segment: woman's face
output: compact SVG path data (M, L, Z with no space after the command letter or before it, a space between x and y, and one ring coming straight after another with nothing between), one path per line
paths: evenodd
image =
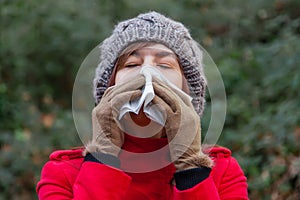
M118 66L118 67L115 79L115 85L121 84L137 76L143 66L148 65L152 66L159 70L166 78L179 88L182 89L183 82L183 78L180 66L178 62L177 57L172 50L161 44L152 44L154 45L147 46L135 51L128 57L123 66Z

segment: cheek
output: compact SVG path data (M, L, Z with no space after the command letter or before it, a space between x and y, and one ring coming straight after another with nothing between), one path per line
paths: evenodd
M183 78L181 73L176 71L169 71L163 72L162 70L162 74L172 83L180 89L182 89L182 82Z
M131 80L138 75L140 71L140 67L136 67L132 68L125 68L120 70L116 73L115 82L116 85L124 83L130 80Z
M141 67L135 67L133 68L125 68L120 70L116 73L115 82L116 85L121 84L133 79L134 78L140 73ZM166 70L161 70L161 73L172 83L180 89L182 89L182 82L183 78L181 73L176 71L169 70L165 71Z

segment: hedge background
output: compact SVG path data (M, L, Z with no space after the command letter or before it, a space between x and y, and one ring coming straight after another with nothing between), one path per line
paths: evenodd
M156 10L184 23L190 30L192 35L209 53L216 63L222 75L226 89L228 104L225 126L218 143L230 148L246 173L249 185L249 195L251 199L276 200L294 200L300 197L300 90L300 1L294 0L257 0L247 1L229 0L225 1L209 0L153 0L149 1L119 0L61 0L57 1L19 0L0 0L1 21L0 28L0 188L0 199L14 199L18 200L36 199L35 187L40 175L40 171L48 156L55 149L65 149L82 144L75 130L72 117L71 100L73 83L78 69L85 56L110 33L117 22L135 16L141 12ZM203 119L203 126L207 127L208 119ZM206 113L211 109L208 103Z

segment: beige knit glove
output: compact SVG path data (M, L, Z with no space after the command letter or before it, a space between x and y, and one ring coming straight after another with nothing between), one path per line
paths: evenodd
M130 100L135 99L142 95L141 89L144 85L145 81L144 77L140 75L136 78L132 80L121 85L112 86L106 90L99 104L93 109L92 114L93 137L91 142L86 145L86 149L83 153L84 157L88 153L99 152L112 155L118 157L119 153L124 142L124 134L118 126L116 119L119 114L120 109L124 104Z
M159 80L155 79L153 83L154 89L156 95L153 100L153 103L158 105L163 111L166 115L166 120L165 129L169 144L170 153L171 159L176 167L177 171L200 167L212 167L212 161L206 154L202 153L201 148L201 134L200 119L193 106L189 98L185 95L174 89L172 89Z

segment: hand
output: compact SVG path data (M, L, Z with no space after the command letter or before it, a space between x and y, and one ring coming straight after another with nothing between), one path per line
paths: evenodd
M121 85L112 86L106 90L99 104L93 109L92 114L93 138L91 142L87 144L84 154L85 155L88 153L99 152L112 155L118 157L119 153L124 142L124 134L118 126L116 121L119 114L120 109L124 104L130 100L137 98L142 95L141 89L144 85L145 81L144 77L140 75L136 78L132 80Z
M156 95L153 100L153 103L161 107L161 108L166 115L166 120L165 129L169 144L171 159L174 163L175 166L178 171L199 167L206 167L210 168L212 165L212 160L206 155L201 151L201 135L200 118L196 112L189 98L185 95L178 91L167 86L159 80L155 79L153 83L154 89Z

